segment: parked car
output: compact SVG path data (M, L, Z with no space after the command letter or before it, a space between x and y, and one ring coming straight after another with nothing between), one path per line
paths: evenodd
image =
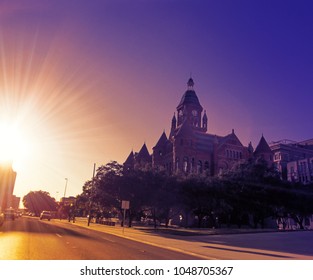
M52 215L50 211L42 211L40 215L40 220L45 219L47 219L49 222L52 217Z
M5 208L4 215L5 220L15 220L16 214L14 209L12 208L7 208L6 210Z

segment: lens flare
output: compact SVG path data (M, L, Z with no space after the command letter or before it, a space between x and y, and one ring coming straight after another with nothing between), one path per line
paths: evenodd
M1 122L0 125L0 163L8 163L19 164L23 161L29 156L31 155L31 144L29 140L24 131L15 124L10 124L9 122L5 123Z

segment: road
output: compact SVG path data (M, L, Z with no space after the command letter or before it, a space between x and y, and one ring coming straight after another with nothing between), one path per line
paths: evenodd
M201 259L212 260L271 260L275 259L286 260L313 260L313 231L275 232L258 233L205 235L189 234L184 233L180 234L166 234L161 230L154 230L126 228L124 233L120 227L110 227L92 223L88 228L86 220L77 219L75 224L62 220L41 221L37 218L23 217L15 221L6 221L4 225L0 230L0 259L5 260L197 260Z
M81 227L75 227L65 223L61 224L56 220L49 221L31 217L22 217L12 221L5 221L4 225L0 228L0 259L5 260L166 260L178 260L199 259L183 253L165 249L147 244L100 232Z

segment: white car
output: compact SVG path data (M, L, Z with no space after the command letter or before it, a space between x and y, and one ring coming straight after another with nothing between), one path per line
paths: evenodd
M45 219L47 219L49 222L50 220L52 217L52 216L50 211L42 211L40 215L40 220Z

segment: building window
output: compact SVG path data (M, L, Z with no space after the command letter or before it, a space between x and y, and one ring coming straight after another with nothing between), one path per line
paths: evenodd
M195 160L193 157L191 160L191 172L194 172L195 166Z
M186 174L188 171L188 157L184 157L183 166L183 170Z
M202 173L202 161L200 160L199 159L197 169L197 173L200 174Z
M205 161L204 165L204 169L207 174L209 173L209 166L210 168L209 163L208 161Z

